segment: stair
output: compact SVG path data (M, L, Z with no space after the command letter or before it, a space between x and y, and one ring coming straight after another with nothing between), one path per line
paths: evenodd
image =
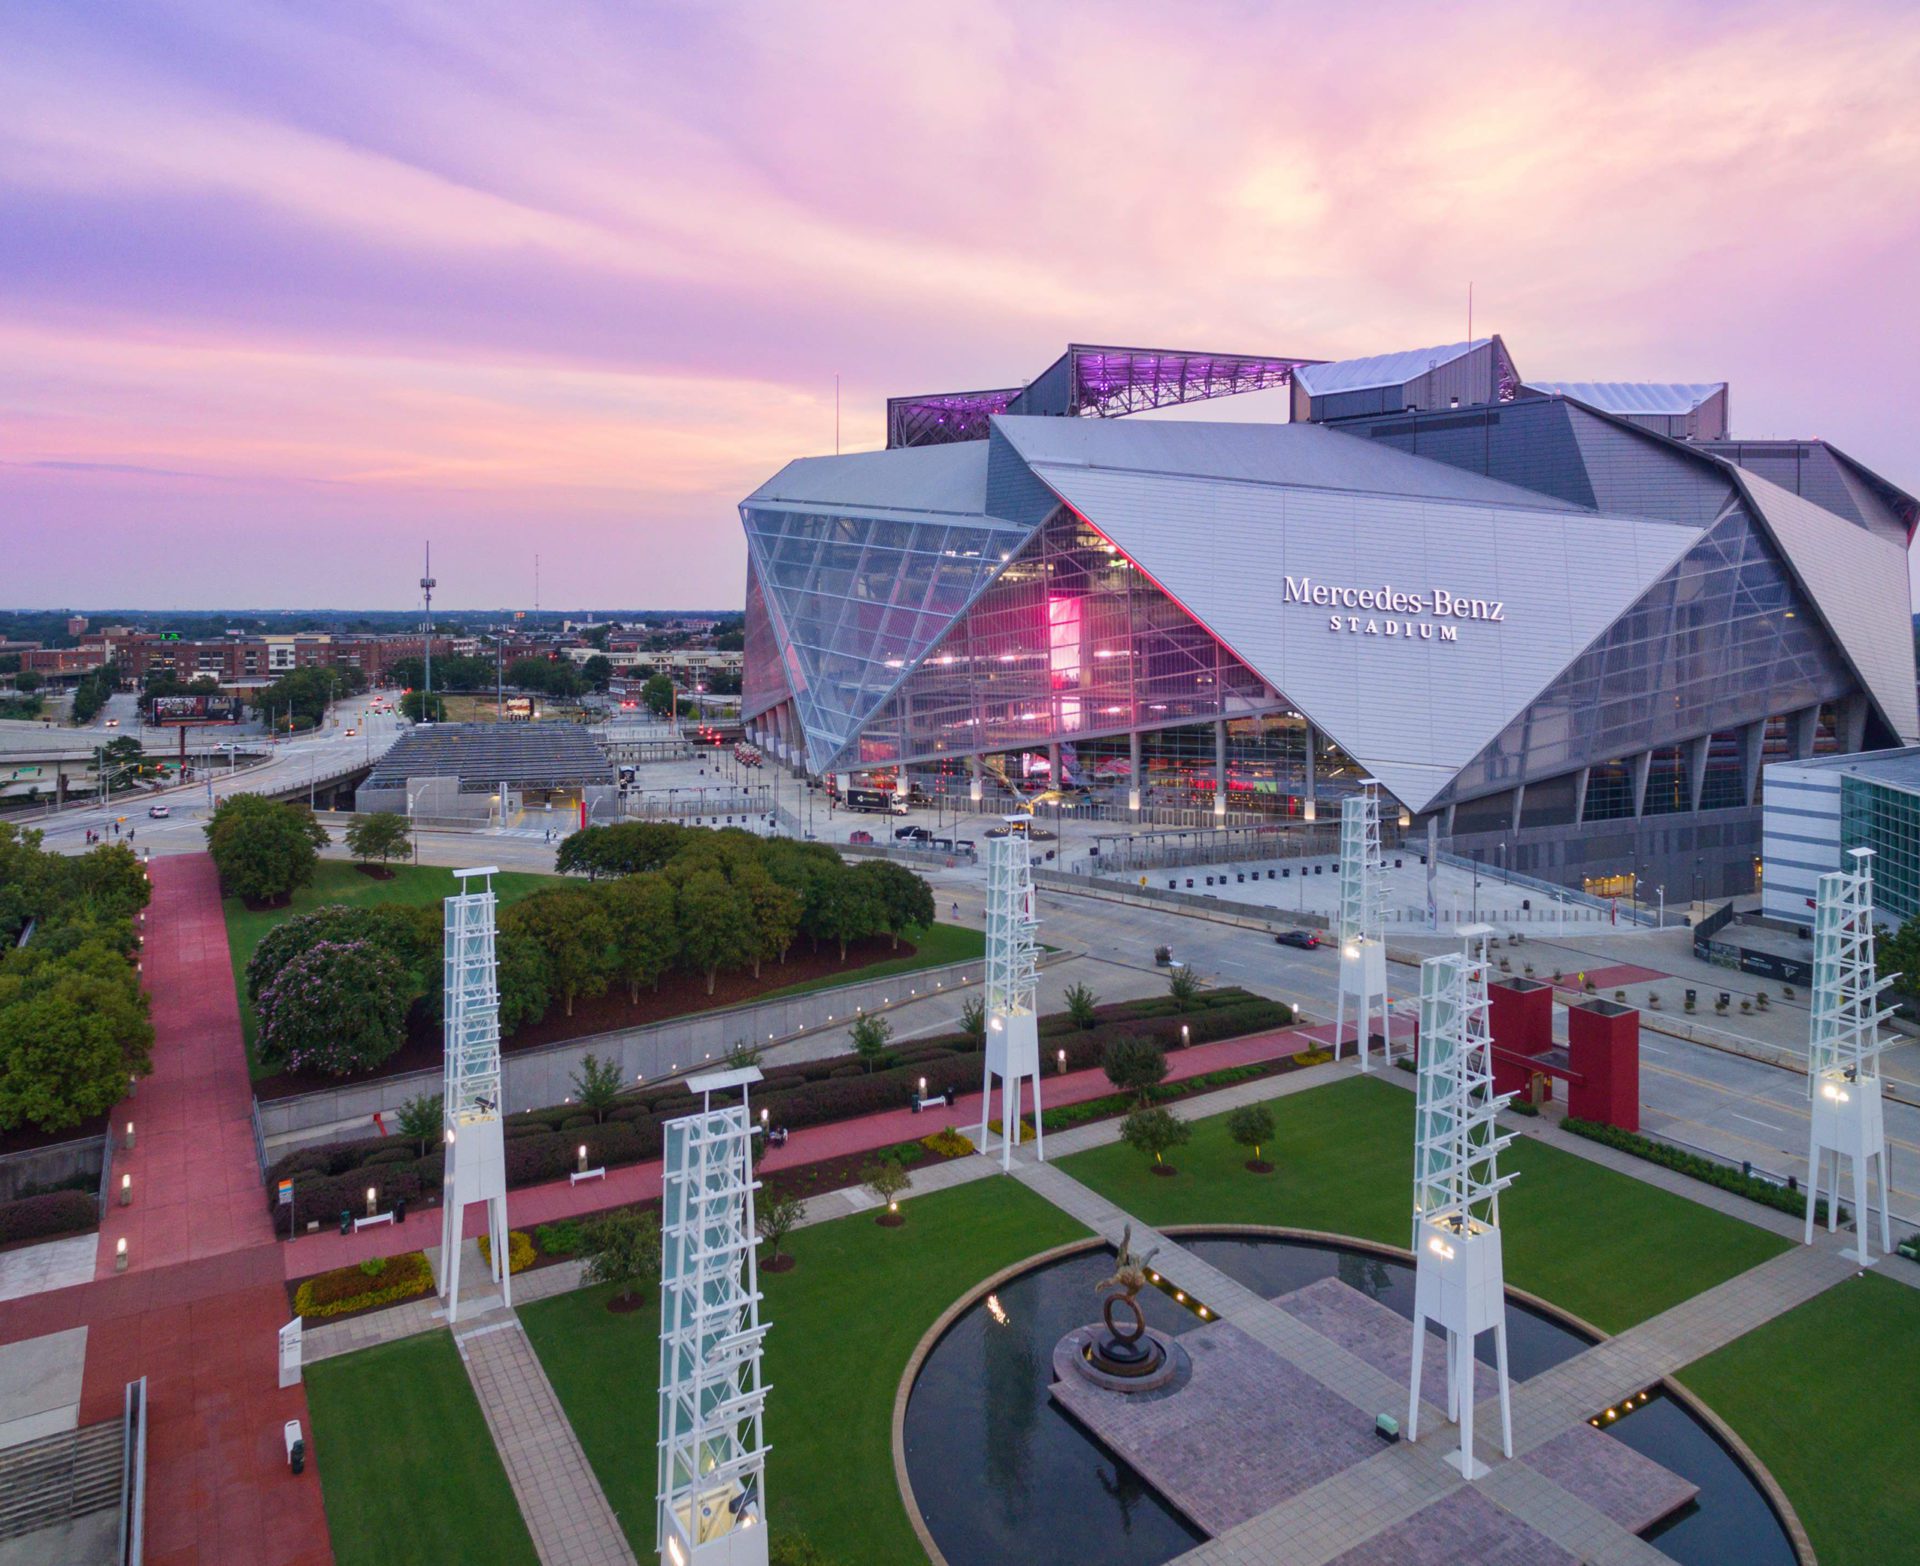
M15 1538L121 1503L123 1423L116 1419L73 1431L62 1432L0 1450L0 1541Z

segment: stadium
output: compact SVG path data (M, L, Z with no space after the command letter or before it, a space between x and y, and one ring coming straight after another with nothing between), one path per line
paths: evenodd
M1899 745L1920 739L1906 559L1920 503L1822 439L1734 439L1726 384L1527 382L1499 337L1342 362L1076 345L1026 386L897 398L889 403L887 450L792 461L740 505L749 553L743 716L753 741L808 775L944 794L954 805L992 811L1047 787L1071 791L1107 819L1149 827L1326 821L1363 779L1376 780L1402 827L1435 826L1453 852L1560 884L1616 895L1658 882L1674 900L1756 890L1763 765ZM1161 409L1284 387L1287 419L1239 424L1154 416Z

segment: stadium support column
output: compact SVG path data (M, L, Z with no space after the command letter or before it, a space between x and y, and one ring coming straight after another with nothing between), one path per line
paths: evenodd
M1128 808L1131 814L1137 818L1142 802L1142 782L1141 778L1142 752L1140 732L1136 729L1129 732Z
M1217 819L1224 821L1227 811L1227 726L1225 720L1214 720L1214 791L1213 810Z
M445 1057L443 1099L445 1154L443 1229L438 1279L450 1326L457 1318L463 1221L469 1203L486 1203L491 1269L505 1307L511 1306L503 1131L495 929L497 905L490 879L495 867L455 871L463 892L445 900L444 991ZM479 891L467 891L474 878L482 878Z
M976 753L967 757L969 781L969 799L976 808L982 803L983 795L982 758Z
M1384 884L1380 845L1377 784L1367 781L1358 793L1342 801L1339 907L1335 930L1341 954L1333 1047L1336 1060L1340 1057L1348 998L1352 996L1356 1015L1356 1044L1361 1070L1371 1070L1369 1051L1372 1017L1377 1007L1383 1055L1390 1062L1392 1051L1385 979Z
M1492 927L1475 925L1462 928L1463 951L1425 960L1421 973L1421 1047L1418 1073L1412 1238L1417 1274L1406 1438L1417 1441L1422 1371L1431 1320L1445 1331L1448 1417L1459 1422L1460 1450L1446 1459L1470 1481L1489 1471L1473 1457L1475 1340L1482 1331L1494 1331L1504 1455L1513 1457L1498 1194L1513 1178L1498 1174L1497 1156L1512 1140L1499 1134L1496 1119L1510 1100L1493 1094L1488 1020L1487 945Z
M1030 847L1026 816L1008 816L1005 835L987 839L985 1055L981 1128L977 1146L984 1157L993 1154L990 1131L995 1076L1001 1080L1002 1100L998 1151L1003 1169L1011 1169L1013 1150L1020 1140L1022 1084L1031 1078L1036 1157L1044 1160L1037 1023L1037 949Z
M1811 1105L1808 1185L1804 1241L1811 1244L1822 1170L1831 1154L1832 1174L1827 1184L1828 1232L1835 1230L1843 1158L1851 1163L1857 1247L1845 1253L1863 1267L1874 1265L1869 1184L1876 1159L1881 1197L1879 1228L1882 1254L1890 1248L1887 1161L1879 1065L1881 1025L1896 1013L1877 1003L1894 976L1878 977L1874 947L1871 849L1850 849L1851 868L1820 875L1817 890L1808 1085Z
M1310 822L1315 820L1317 815L1316 796L1317 783L1316 772L1316 733L1313 725L1310 721L1305 724L1305 777L1303 799L1303 819Z

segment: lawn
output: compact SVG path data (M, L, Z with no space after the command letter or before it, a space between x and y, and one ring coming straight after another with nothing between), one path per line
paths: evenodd
M1265 1223L1347 1234L1404 1247L1409 1243L1414 1096L1396 1084L1357 1077L1271 1102L1278 1134L1262 1153L1279 1172L1256 1177L1243 1169L1248 1153L1227 1138L1224 1115L1195 1121L1192 1142L1168 1156L1181 1172L1174 1178L1153 1177L1140 1154L1118 1143L1065 1158L1060 1167L1152 1224ZM1518 1177L1500 1199L1507 1283L1537 1293L1610 1333L1619 1331L1787 1249L1787 1240L1548 1145L1522 1139L1503 1155L1502 1171Z
M289 907L251 912L239 898L225 897L222 903L252 1076L264 1075L252 1056L256 1022L245 992L244 968L260 940L276 925L293 916L326 905L435 904L460 890L450 868L396 864L392 879L382 880L363 874L353 863L323 859L317 864L313 883L294 893ZM561 881L559 877L529 872L505 871L493 877L493 886L503 905Z
M458 1352L447 1333L430 1333L310 1365L305 1372L315 1463L321 1477L334 1558L342 1566L417 1566L426 1542L434 1559L534 1566L537 1557Z
M769 1478L772 1525L802 1531L840 1566L893 1566L924 1559L893 1480L890 1424L895 1393L913 1347L942 1311L972 1286L1004 1266L1087 1233L1076 1222L1008 1178L995 1177L906 1201L907 1225L889 1231L862 1214L795 1232L786 1247L800 1262L792 1272L761 1275L764 1318L772 1324L767 1346ZM556 1297L521 1310L525 1327L639 1559L653 1555L658 1309L618 1317L603 1309L609 1290L596 1288Z
M1900 1434L1905 1412L1920 1403L1920 1361L1911 1350L1920 1333L1920 1291L1872 1273L1851 1278L1684 1369L1678 1377L1740 1433L1786 1492L1808 1532L1822 1566L1872 1566L1901 1557L1920 1531L1920 1487L1913 1481L1911 1448ZM1911 1266L1897 1257L1882 1264L1889 1268Z
M832 986L873 980L927 968L980 959L984 956L984 935L982 931L944 923L936 923L930 926L904 931L902 936L916 946L914 954L867 964L859 968L829 975L755 996L756 1001L787 997Z

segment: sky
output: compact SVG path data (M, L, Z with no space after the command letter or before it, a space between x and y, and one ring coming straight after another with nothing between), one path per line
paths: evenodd
M967 5L346 0L103 6L12 0L0 11L0 606L405 608L427 538L446 607L532 606L552 608L737 606L745 577L737 502L792 457L834 450L836 374L842 449L881 446L887 395L1020 382L1077 340L1340 358L1463 339L1470 279L1476 332L1499 331L1529 379L1729 380L1737 435L1819 435L1920 493L1912 404L1920 341L1913 277L1920 226L1920 7L1909 3L1323 4L970 0Z

